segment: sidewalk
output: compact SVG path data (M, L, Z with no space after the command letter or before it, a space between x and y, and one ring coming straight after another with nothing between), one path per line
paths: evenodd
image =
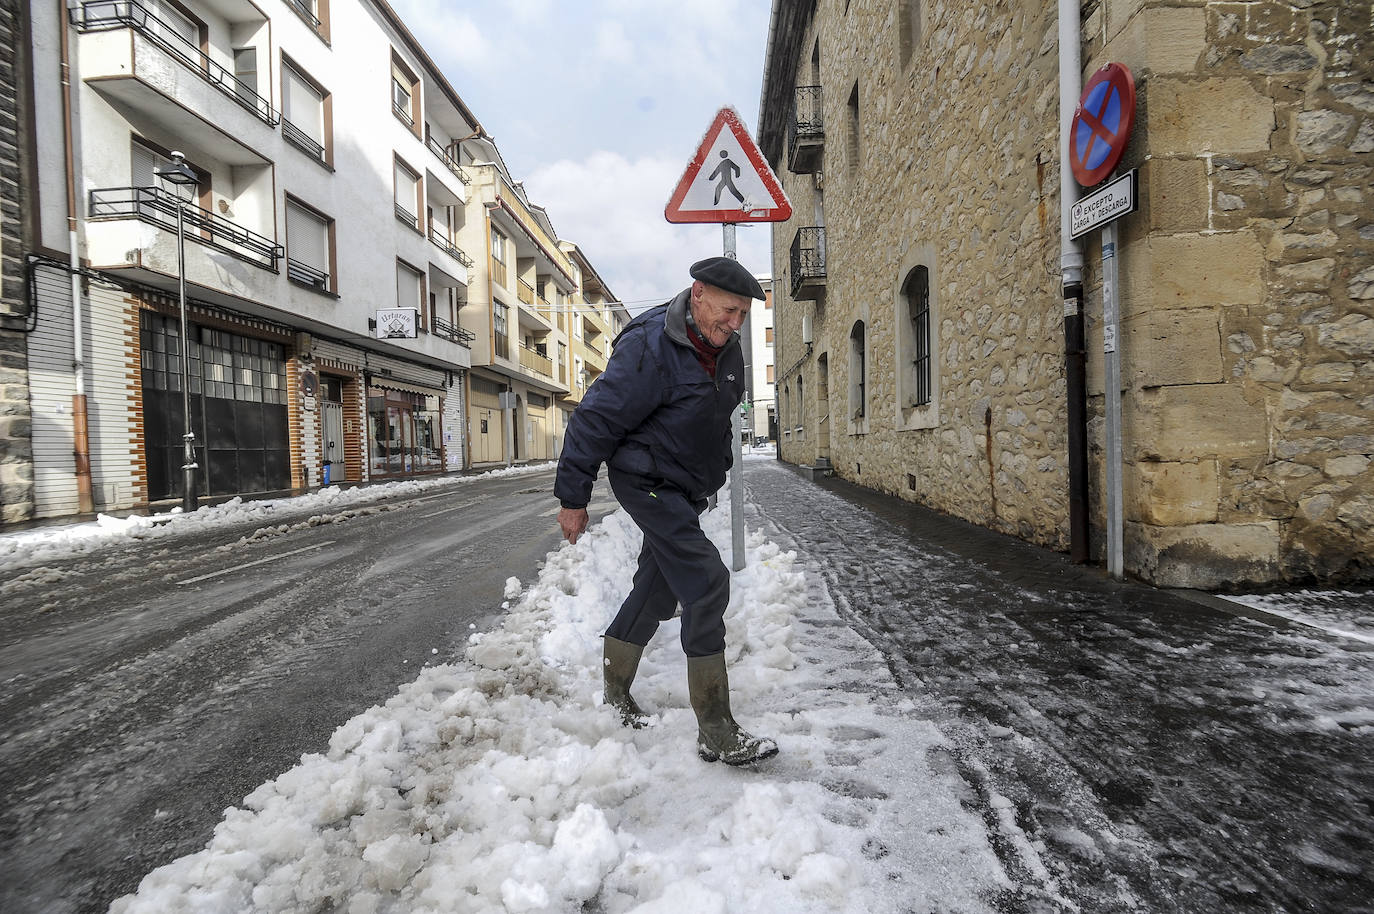
M835 479L807 482L784 465L750 464L749 496L781 545L802 550L847 619L882 652L901 687L953 742L949 761L973 790L999 859L1020 887L999 900L1006 911L1369 911L1374 892L1371 743L1374 739L1374 656L1367 639L1341 636L1265 613L1268 623L1217 609L1260 615L1256 609L1211 596L1158 590L1138 583L1112 581L1098 568L1073 566L1063 556ZM1301 618L1304 606L1324 602L1328 623L1367 621L1374 599L1366 588L1327 601L1308 595L1266 597L1270 609Z

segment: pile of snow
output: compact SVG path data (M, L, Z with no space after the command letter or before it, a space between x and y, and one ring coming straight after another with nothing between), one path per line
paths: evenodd
M733 576L728 652L735 714L747 729L776 738L782 754L753 768L735 769L698 760L677 620L664 624L644 657L634 694L656 720L645 730L627 730L601 699L601 632L629 586L641 535L621 511L550 555L533 585L508 582L505 622L496 632L472 635L462 658L428 669L383 706L367 710L336 731L325 754L312 755L228 811L206 848L148 874L134 894L115 901L111 914L186 912L599 912L606 914L876 912L988 912L988 895L1010 885L987 841L983 821L960 805L968 790L942 763L944 739L900 694L870 646L840 623L828 597L788 554L755 533L747 543L747 567ZM731 554L728 503L704 516L705 527L725 556Z
M331 486L304 495L248 501L238 497L188 513L179 506L165 513L142 516L117 517L101 514L92 522L37 528L0 535L0 564L8 570L74 557L100 550L119 540L173 537L228 525L274 523L285 513L297 514L315 511L322 513L383 500L424 494L440 488L471 483L478 479L526 475L548 470L553 464L543 463L494 470L471 476L444 476L349 487Z

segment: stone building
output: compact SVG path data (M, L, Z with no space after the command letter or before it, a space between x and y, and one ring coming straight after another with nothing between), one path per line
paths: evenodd
M1135 130L1118 172L1138 168L1140 210L1118 222L1125 571L1162 585L1207 587L1374 577L1374 148L1374 31L1369 0L1312 0L1304 3L1092 0L1079 6L1082 79L1110 61L1133 71L1139 106ZM966 4L943 0L780 0L773 9L758 136L794 207L793 219L773 229L781 458L800 465L829 464L841 476L1057 550L1070 548L1072 346L1067 344L1060 244L1059 21L1051 2ZM1101 246L1094 232L1085 238L1082 315L1086 324L1086 472L1090 554L1102 557L1105 522Z
M29 324L24 285L25 212L23 142L19 134L25 123L23 99L26 94L23 2L6 0L0 3L0 43L20 53L0 57L0 523L11 523L31 518L33 509L31 422L28 395L28 363L24 334Z

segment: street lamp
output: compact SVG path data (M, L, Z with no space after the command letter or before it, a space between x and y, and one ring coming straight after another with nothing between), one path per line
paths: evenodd
M195 488L195 438L190 409L189 370L190 343L188 334L183 203L180 193L176 193L178 257L179 304L181 347L181 386L184 423L183 510L190 512L197 510L197 496ZM171 164L154 168L155 174L180 188L199 184L199 176L185 162L183 153L174 150L171 154Z

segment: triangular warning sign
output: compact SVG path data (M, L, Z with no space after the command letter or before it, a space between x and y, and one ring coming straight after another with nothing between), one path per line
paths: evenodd
M665 208L665 218L672 223L712 223L779 222L790 218L792 209L775 175L733 108L725 107L718 112Z

